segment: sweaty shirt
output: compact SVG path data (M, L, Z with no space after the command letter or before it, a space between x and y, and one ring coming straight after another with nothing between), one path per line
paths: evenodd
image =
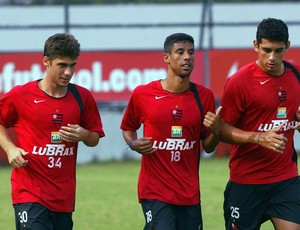
M164 90L161 85L160 81L155 81L146 85L138 86L134 91L125 112L121 125L121 130L137 130L143 124L144 137L151 137L152 146L157 149L155 153L142 155L141 167L138 184L138 195L139 199L154 199L174 204L183 205L191 205L199 203L200 199L199 186L199 159L200 129L206 138L210 133L202 124L203 118L201 118L200 111L193 93L189 90L183 93L171 93ZM215 112L215 102L214 97L211 91L203 86L197 85L197 89L204 109L204 115L209 111Z
M58 133L61 126L66 126L69 124L78 124L84 128L98 133L100 137L104 136L100 115L96 104L90 92L86 89L80 86L76 86L83 101L84 109L81 114L79 105L70 91L63 98L53 98L44 93L38 86L37 81L33 81L21 86L17 86L1 98L0 103L0 124L4 125L6 128L13 127L17 135L17 141L16 145L29 153L24 157L28 162L27 166L20 168L13 168L11 179L12 189L12 199L14 204L28 202L37 202L45 206L51 210L61 212L71 212L74 210L76 175L76 160L78 143L65 142L61 138Z
M222 99L222 118L227 122L232 124L238 128L248 131L265 132L283 124L283 129L277 133L284 135L288 140L283 155L254 144L232 145L230 155L230 180L238 183L253 184L263 184L281 181L298 175L296 161L297 155L293 146L293 140L294 130L289 127L296 124L295 117L300 101L300 89L298 80L292 71L288 67L281 76L273 76L268 74L261 70L254 61L242 67L239 71L229 78L225 87Z

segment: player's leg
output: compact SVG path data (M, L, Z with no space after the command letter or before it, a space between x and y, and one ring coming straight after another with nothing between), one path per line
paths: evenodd
M72 213L60 212L53 212L54 224L55 228L53 229L58 230L72 230L73 228L73 226Z
M269 207L265 212L272 217L272 221L277 230L300 230L300 195L299 197L300 191L300 177L296 177L291 179L284 181L276 183L276 187L271 191L273 191L272 196Z
M145 230L176 230L176 218L172 208L170 204L156 200L142 200L141 203L146 223L144 229Z
M267 190L265 190L263 186L254 185L240 184L232 182L228 182L224 194L224 204L223 204L225 224L226 230L233 230L237 229L250 230L255 230L259 229L262 221L264 217L264 213L267 204L265 200Z
M175 214L176 214L177 226L177 230L201 230L203 229L203 225L201 208L200 204L196 204L198 205L186 206L173 205Z
M300 225L292 222L276 218L272 217L273 226L274 225L276 230L300 230Z
M19 204L15 204L14 206L15 216L16 230L23 230L27 229L36 230L45 230L54 229L53 222L53 221L50 216L49 210L45 207L37 203L23 203Z

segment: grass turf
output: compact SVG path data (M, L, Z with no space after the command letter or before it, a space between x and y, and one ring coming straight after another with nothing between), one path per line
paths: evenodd
M140 161L122 161L120 162L110 162L96 163L81 165L77 166L77 184L76 209L73 216L74 222L74 230L137 230L143 230L144 220L137 198L137 179L140 165ZM204 230L220 230L224 229L223 213L222 207L223 197L223 192L228 179L228 158L213 158L209 159L202 159L200 164L202 205L204 224ZM11 170L10 166L0 167L0 229L9 230L15 229L13 209L11 205L10 188L10 184L9 179ZM274 229L270 223L265 223L261 229L268 230Z

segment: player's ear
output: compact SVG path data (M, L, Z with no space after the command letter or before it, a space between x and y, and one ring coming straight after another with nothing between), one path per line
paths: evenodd
M289 42L288 40L286 49L288 49L290 46L290 40Z
M166 53L163 54L163 59L165 63L169 64L170 62L170 54Z
M255 41L254 39L253 44L254 49L257 53L259 50L259 44L256 39Z
M49 64L49 60L47 56L44 56L43 59L43 63L46 68L49 67L50 63Z

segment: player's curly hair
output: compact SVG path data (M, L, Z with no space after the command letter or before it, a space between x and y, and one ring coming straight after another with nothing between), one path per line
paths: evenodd
M287 46L288 45L289 35L288 28L287 26L282 20L273 18L268 18L261 21L257 28L256 39L259 45L261 43L263 38L272 41L284 42Z
M77 59L80 54L80 45L73 35L66 33L57 33L47 39L44 46L44 56L46 56L50 59L52 60L56 58L64 57L68 57L72 59Z
M183 33L175 33L170 35L169 35L166 39L164 43L164 53L168 53L170 54L172 50L174 43L182 42L186 42L191 43L194 45L194 41L193 37L187 34Z

